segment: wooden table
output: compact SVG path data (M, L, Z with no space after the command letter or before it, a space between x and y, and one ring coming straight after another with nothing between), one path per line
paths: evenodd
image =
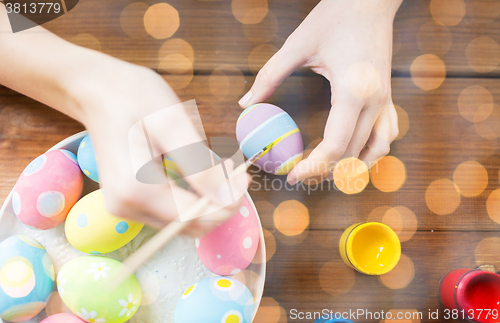
M439 279L450 270L488 264L500 267L500 231L499 200L492 197L487 210L487 199L500 185L500 154L499 150L500 106L496 105L488 118L481 122L468 121L474 114L460 113L459 98L463 90L471 86L483 86L495 102L500 100L499 76L500 40L500 0L468 0L464 6L465 16L459 21L452 21L461 15L460 0L434 0L434 4L452 4L443 15L431 8L429 0L405 0L396 17L392 82L394 103L399 105L400 126L408 132L392 144L391 152L405 167L405 172L388 173L393 176L403 176L404 184L394 192L382 192L372 182L359 194L347 195L330 187L309 192L305 189L273 191L262 188L264 175L260 173L250 190L265 229L269 260L264 297L256 322L312 322L312 319L293 319L294 313L326 310L342 311L362 309L373 312L423 312L422 322L443 322L444 318L437 291ZM143 13L156 2L147 0L138 5L127 0L107 1L82 0L75 9L44 26L66 39L159 71L175 87L182 100L196 99L207 136L235 136L235 121L240 112L236 102L250 87L258 70L315 5L317 0L271 0L268 5L268 12L260 24L246 25L234 18L247 19L237 5L243 3L260 8L267 1L233 0L233 13L230 1L169 0L180 16L180 27L170 39L156 39L147 34L142 23ZM0 204L4 201L20 173L30 161L59 141L84 129L81 124L47 107L6 88L0 88ZM346 267L339 258L338 243L341 232L351 224L368 220L384 221L396 229L402 239L403 258L397 268L389 274L380 278L360 274ZM321 136L329 105L329 87L322 77L306 72L299 72L289 77L269 101L285 109L293 116L302 132L305 146L313 147ZM274 217L286 201L303 204L307 211L298 215L307 221L305 230L294 236L284 235L275 225ZM437 89L423 90L416 86L410 70L415 60L425 53L444 63L440 68L434 65L425 70L431 80L446 72L446 78ZM183 54L188 66L180 72L172 69L170 55ZM475 160L473 171L460 177L461 163ZM441 310L439 320L428 320L428 311ZM284 178L266 175L269 181L284 183ZM361 318L355 322L373 322L381 320ZM436 187L430 184L438 180L445 186ZM434 19L443 23L456 25L447 27L437 24Z

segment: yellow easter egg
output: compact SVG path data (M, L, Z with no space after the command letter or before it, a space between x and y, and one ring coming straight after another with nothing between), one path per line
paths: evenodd
M109 213L105 206L104 196L102 190L97 190L85 196L76 203L71 210L67 218L65 225L66 235L68 240L76 249L89 254L102 254L114 251L122 247L133 239L143 228L144 224L120 218Z

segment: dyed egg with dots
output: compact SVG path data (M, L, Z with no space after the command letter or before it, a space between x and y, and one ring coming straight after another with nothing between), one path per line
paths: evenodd
M102 254L114 251L122 247L133 239L142 229L144 224L125 219L120 218L109 213L106 209L103 190L99 189L85 196L77 202L71 210L67 218L65 225L66 236L71 245L82 252L90 254Z
M99 183L98 169L96 157L94 148L93 144L89 135L86 135L82 140L79 145L78 149L77 154L78 163L83 173L92 180Z
M84 256L71 260L62 267L57 277L57 286L59 294L67 307L76 315L85 321L99 323L122 323L128 321L136 312L141 302L141 288L136 276L123 264L113 259L99 256ZM127 277L123 282L117 285L115 277Z
M204 279L188 288L183 294L177 303L174 314L174 323L197 323L201 322L210 323L251 323L254 311L254 300L251 293L245 285L237 280L226 277L217 276Z
M5 320L12 322L22 322L31 319L40 313L45 307L48 299L53 289L55 277L54 267L50 258L44 247L37 241L30 237L21 235L17 235L8 238L0 243L0 317Z
M260 235L260 226L256 211L250 201L245 197L241 206L238 212L226 222L218 226L213 230L201 238L195 239L196 246L198 255L203 264L213 273L224 276L233 275L247 268L255 256L258 247Z
M59 313L61 314L56 314L48 317L41 321L41 323L84 323L87 321L84 321L77 316L73 314L65 313Z
M250 158L271 143L276 143L268 152L255 162L262 170L271 174L282 175L288 174L295 165L303 159L303 143L299 128L289 114L273 104L261 103L251 106L245 109L238 118L236 126L236 133L240 148L246 157Z
M34 160L24 169L17 182L12 193L12 204L13 210L18 219L30 228L46 230L54 228L63 223L65 220L71 207L76 203L82 194L83 186L83 176L78 166L76 158L74 154L66 150L61 149L50 151L38 157Z

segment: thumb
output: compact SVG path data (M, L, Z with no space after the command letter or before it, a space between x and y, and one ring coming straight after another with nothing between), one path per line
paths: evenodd
M263 102L271 96L282 82L287 77L297 69L306 63L307 57L304 50L296 49L287 41L280 50L271 57L268 61L260 70L257 75L254 83L251 89L242 97L238 103L243 109L257 103Z

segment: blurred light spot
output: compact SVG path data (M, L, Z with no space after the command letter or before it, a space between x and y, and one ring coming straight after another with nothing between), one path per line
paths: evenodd
M488 140L478 135L475 124L465 130L459 141L462 147L462 154L469 157L474 158L484 158L484 156L490 156L494 154L497 147L497 140Z
M177 38L175 39L170 39L163 43L158 52L158 57L160 61L166 56L174 54L181 54L188 58L194 64L194 51L192 47L189 43L182 39Z
M256 24L261 22L266 16L268 12L268 4L267 0L232 0L231 6L234 17L239 21L244 24Z
M278 302L274 299L270 297L263 297L257 312L254 322L271 323L280 323L284 319L283 323L286 322L286 313L284 309L279 306ZM284 316L282 319L282 314Z
M357 98L364 99L370 97L375 94L380 87L381 81L380 73L372 63L368 62L358 62L351 65L347 70L344 76L344 79L346 87L350 93L352 95Z
M175 33L179 27L180 23L178 11L173 7L169 4L165 3L158 3L151 6L146 12L144 16L144 25L146 30L148 34L157 39L163 39L171 37Z
M429 22L422 25L419 29L417 33L417 43L419 48L423 53L428 54L435 54L441 56L447 53L450 48L452 44L452 35L448 27L438 24L434 22Z
M212 73L209 78L209 87L211 92L217 99L222 101L235 100L241 95L245 88L245 80L242 72L237 68L233 66L229 65L223 65L216 68Z
M477 266L486 265L492 265L496 267L496 268L500 268L500 256L499 258L500 250L500 238L496 237L490 237L482 240L477 246L475 250L475 261Z
M245 285L248 286L262 286L264 283L262 277L258 274L252 270L248 269L239 272L231 277L239 281Z
M474 86L470 86L464 89L460 94L458 100L458 105L460 114L467 120L471 122L479 122L484 120L490 115L493 110L493 98L491 94L488 90L481 86L476 85Z
M467 13L475 22L480 23L491 23L499 16L500 12L500 0L466 0L466 5Z
M248 65L251 72L252 72L255 76L258 72L265 64L279 49L270 44L263 44L255 47L249 55L248 60Z
M169 85L174 89L181 89L187 86L191 81L193 77L193 66L191 61L185 56L181 54L172 54L164 57L160 62L158 68L158 73L163 74L167 73L170 75L164 75L165 78Z
M369 215L368 214L367 222L382 222L383 219L385 215L391 208L392 207L386 206L380 206L371 211Z
M132 38L142 38L147 36L148 34L145 29L144 24L144 16L149 7L148 5L142 2L133 2L126 6L120 15L120 25L123 31L127 35Z
M416 216L411 210L403 206L399 206L392 208L388 206L382 206L374 209L369 215L366 222L380 222L385 224L395 231L399 237L400 241L403 242L410 240L417 231L418 223Z
M327 249L334 249L338 248L338 243L339 243L342 232L341 231L321 230L314 230L316 231L312 231L312 233L313 237L317 244Z
M409 257L404 254L401 254L401 258L399 262L393 270L386 274L379 276L379 281L389 289L402 289L406 287L411 283L415 276L415 270L413 261Z
M454 26L458 24L462 20L464 16L466 11L465 4L463 0L431 0L430 7L431 14L434 20L438 23L445 26Z
M402 232L403 226L401 214L396 210L392 208L388 210L387 211L383 217L381 222L389 226L398 236Z
M322 138L320 137L318 138L317 138L313 140L307 145L306 150L311 150L315 148L319 145L320 142L321 144Z
M409 129L410 125L409 117L407 113L404 109L397 105L395 105L396 110L398 117L398 123L399 133L395 140L398 140L403 138Z
M406 179L406 168L403 162L402 162L397 158L393 156L386 156L379 160L372 166L370 176L371 176L371 180L374 186L381 191L386 192L392 192L396 191L405 183Z
M257 43L266 43L272 40L276 34L278 30L278 20L276 16L273 12L269 10L266 15L262 20L262 21L256 24L242 24L243 31L248 40Z
M461 198L458 187L451 181L447 179L440 179L431 183L427 189L425 196L427 205L431 211L439 215L444 215L449 214L454 212L460 204Z
M420 323L422 318L426 317L426 314L419 311L415 309L392 309L387 312L388 314L384 317L392 317L389 319L382 320L378 323ZM398 314L402 318L398 320Z
M45 308L45 313L46 311L47 316L50 316L61 313L72 313L70 309L65 305L57 291L53 291L50 295L47 301L47 304Z
M72 37L69 41L74 44L80 46L88 48L93 50L100 51L102 50L101 43L99 40L90 34L86 33L82 33Z
M486 120L474 124L477 133L482 137L488 140L492 140L496 139L500 137L500 106L496 104L493 104L492 112L491 113Z
M500 223L500 189L496 189L498 190L493 191L489 196L486 203L487 211L490 218L497 223Z
M307 126L308 134L310 138L320 138L322 139L324 135L324 131L328 117L329 117L329 110L325 109L323 109L313 115L308 121Z
M369 172L368 168L365 163L358 159L353 157L349 157L351 158L346 158L338 162L334 169L333 174L334 182L336 187L343 192L347 194L356 194L362 192L368 184L369 180Z
M298 201L294 200L289 200L283 202L278 205L274 212L273 216L275 227L283 234L287 236L296 236L302 234L309 224L309 213L307 207Z
M482 36L475 39L471 41L467 47L466 51L466 55L469 66L476 71L480 73L487 73L492 71L496 69L500 62L500 45L491 38L486 36Z
M274 236L271 232L266 229L263 228L263 232L265 243L266 257L265 261L267 262L272 258L276 251L276 241ZM260 244L256 255L252 261L252 263L257 264L258 264L262 263L261 258L262 260L262 253L261 244Z
M353 269L345 265L341 259L337 259L328 262L324 264L320 271L319 276L320 284L323 290L331 295L336 296L346 294L353 286L355 282L355 274Z
M401 47L401 36L399 32L396 28L393 28L393 56L397 54Z
M412 80L415 85L423 90L432 90L438 88L442 84L446 77L446 67L444 63L440 58L433 54L425 54L416 58L411 65L410 69Z
M476 196L482 193L486 187L488 183L488 175L486 169L481 164L473 160L471 161L462 162L455 170L453 175L453 179L454 183L458 186L460 192L463 196L470 197Z

